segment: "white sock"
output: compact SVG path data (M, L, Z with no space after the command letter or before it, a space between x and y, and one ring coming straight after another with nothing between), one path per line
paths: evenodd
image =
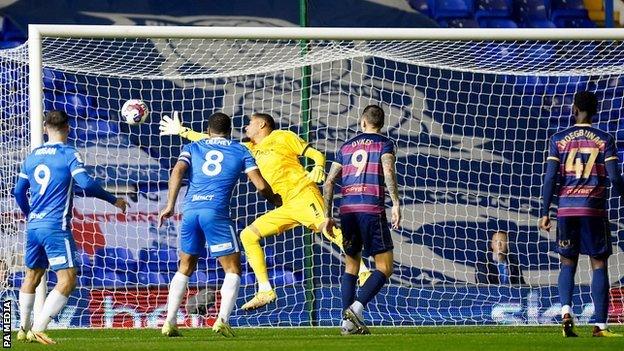
M68 298L55 289L53 289L49 294L45 301L43 308L40 315L35 316L35 321L33 325L32 330L37 332L41 332L45 331L48 325L53 318L57 316L67 303Z
M262 292L268 291L272 290L272 286L271 286L270 282L260 282L259 285L259 291Z
M25 331L29 331L32 327L32 323L31 316L34 304L35 294L31 294L20 291L19 294L19 301L20 323L20 328Z
M347 330L349 331L355 329L355 326L351 321L344 319L342 321L341 327L343 330Z
M364 260L360 260L360 266L359 273L368 272L369 272L369 268L365 265Z
M361 318L363 314L363 311L364 307L360 302L356 300L351 306L351 307L356 314Z
M170 283L168 298L167 303L167 314L166 321L173 324L177 324L177 314L179 307L186 292L189 279L189 277L179 272L176 272Z
M563 305L561 309L561 313L562 317L566 314L570 314L571 316L573 315L572 313L571 306L569 305Z
M595 327L596 326L602 330L606 330L608 328L606 323L595 323Z
M235 305L239 290L240 284L240 275L233 273L226 273L225 276L224 281L221 287L221 299L220 303L219 316L223 321L228 322L231 313Z

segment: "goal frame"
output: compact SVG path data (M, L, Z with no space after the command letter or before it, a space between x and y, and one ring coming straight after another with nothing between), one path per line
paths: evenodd
M322 27L212 27L190 26L134 26L112 25L65 25L31 24L28 29L30 134L31 148L37 147L43 144L43 78L42 37L77 38L119 38L226 39L297 40L412 40L459 41L482 40L500 41L507 40L624 40L624 28L593 28L580 31L571 31L567 28L523 28L517 29L467 28L463 29L449 28L352 28Z

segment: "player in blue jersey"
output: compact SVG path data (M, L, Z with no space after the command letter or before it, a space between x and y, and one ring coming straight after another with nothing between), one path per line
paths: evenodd
M159 226L164 219L172 216L175 212L175 206L184 173L189 172L189 185L184 201L181 234L181 247L179 268L171 282L167 306L167 316L161 332L167 336L179 336L176 315L187 288L189 276L195 271L199 254L204 248L207 241L210 255L218 258L226 274L221 290L221 297L219 315L213 327L214 331L228 337L234 336L228 321L237 298L240 282L241 267L240 262L240 250L234 224L230 217L230 200L233 190L239 179L241 172L245 172L260 193L274 205L281 206L281 199L272 190L260 173L252 156L247 148L238 142L231 139L231 119L227 114L215 113L209 117L208 138L185 145L169 179L169 190L167 204L159 216Z
M379 106L369 105L363 111L360 121L360 125L363 132L344 143L330 169L326 182L323 187L326 214L327 219L322 228L330 232L335 223L332 217L332 208L334 185L338 178L342 175L342 198L340 208L340 216L343 235L343 246L346 256L346 267L341 282L343 314L342 334L370 334L368 328L363 321L363 310L384 285L393 272L393 244L385 212L385 184L392 200L391 221L392 229L398 229L401 218L401 211L395 169L395 148L392 141L379 133L384 123L384 112ZM360 265L361 256L374 256L376 269L361 287L356 298L356 286Z
M557 213L557 243L556 250L559 254L561 264L558 282L563 322L563 336L568 337L577 337L574 327L574 318L571 307L575 275L579 253L589 255L593 272L591 291L595 309L593 336L600 337L623 336L612 332L607 327L609 283L607 269L607 261L612 251L607 209L609 180L620 195L624 195L624 181L619 170L617 150L613 136L591 126L592 116L596 114L598 105L596 96L592 92L582 91L575 95L573 108L576 124L572 127L555 134L550 139L546 170L542 189L543 201L539 226L542 230L549 231L551 227L549 212L553 196L559 182L558 197L559 201Z
M44 333L49 323L63 308L76 285L76 247L71 231L73 185L74 181L88 194L108 202L125 212L128 203L123 199L118 198L101 188L96 181L88 175L79 154L76 149L66 144L69 131L69 119L66 113L61 111L50 111L45 116L45 130L49 141L41 146L34 149L24 161L14 191L15 199L27 219L25 254L26 275L21 287L19 296L21 324L17 339L23 341L36 341L43 344L55 344L53 340ZM35 296L35 290L48 266L57 273L58 283L47 297L40 315L36 315L31 328L31 317ZM30 199L27 194L30 188Z

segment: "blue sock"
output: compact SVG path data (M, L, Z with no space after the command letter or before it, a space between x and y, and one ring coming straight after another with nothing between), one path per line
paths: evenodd
M593 270L593 275L592 279L591 292L592 298L594 303L595 311L594 317L595 323L606 323L608 315L608 301L609 285L607 267Z
M365 283L361 288L359 293L357 299L364 307L371 301L380 290L386 282L387 278L382 272L376 270L371 273L371 276L367 279Z
M558 279L558 286L561 306L567 305L571 305L574 286L574 278L577 265L569 265L561 264L560 271Z
M342 277L341 286L342 300L342 304L343 310L347 309L354 301L355 299L356 285L358 277L354 275L348 273L344 273Z

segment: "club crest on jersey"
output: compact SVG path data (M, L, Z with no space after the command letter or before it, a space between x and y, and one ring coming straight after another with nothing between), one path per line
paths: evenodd
M571 241L569 240L559 240L558 243L559 247L565 249L570 248L571 246Z

